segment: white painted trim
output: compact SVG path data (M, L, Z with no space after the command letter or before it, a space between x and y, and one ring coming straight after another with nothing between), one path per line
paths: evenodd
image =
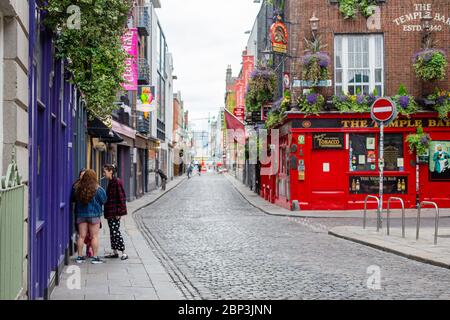
M342 87L343 93L348 93L348 88L349 84L348 73L349 72L348 65L348 41L349 37L367 37L369 40L369 91L373 92L377 84L375 80L376 60L376 38L381 36L381 66L382 64L381 84L382 92L378 92L383 97L385 88L384 75L385 70L384 61L384 39L383 35L379 34L374 34L360 35L350 34L346 35L344 34L335 36L334 44L335 48L334 59L335 63L334 68L334 78L335 82L334 87L335 94L337 85L336 78L336 57L337 43L340 39L341 43Z

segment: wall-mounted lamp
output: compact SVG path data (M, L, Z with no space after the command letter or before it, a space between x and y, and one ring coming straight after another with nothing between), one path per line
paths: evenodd
M315 16L315 13L313 13L313 15L309 20L311 28L311 30L314 34L318 29L320 19Z

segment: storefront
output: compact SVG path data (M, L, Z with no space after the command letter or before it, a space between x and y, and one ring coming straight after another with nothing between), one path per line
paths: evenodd
M361 114L324 113L319 116L309 116L296 112L289 112L284 123L280 128L280 139L277 158L279 161L276 175L261 175L262 188L260 194L267 199L291 210L293 201L298 201L301 210L350 210L363 208L365 197L370 194L377 195L379 186L379 129L371 119L369 113ZM390 195L404 199L406 208L414 208L418 200L434 201L441 207L450 207L450 121L439 120L436 113L422 112L408 118L401 117L392 122L385 130L384 151L385 174L384 183L385 202ZM432 139L427 157L422 157L416 165L416 155L410 153L406 138L410 133L415 133L418 126L422 126Z
M136 177L136 197L140 197L144 195L148 191L147 186L147 181L148 177L146 173L147 173L148 161L148 156L149 140L139 135L136 135L135 146L136 151L135 152L135 160L134 158Z

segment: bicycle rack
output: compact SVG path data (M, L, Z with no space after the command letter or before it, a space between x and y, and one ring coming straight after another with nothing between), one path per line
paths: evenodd
M379 227L380 227L379 221L381 220L381 214L379 209L380 207L380 199L376 196L369 195L365 198L364 203L364 208L363 225L363 229L367 228L366 227L366 223L367 207L367 201L369 198L377 200L377 232L379 231Z
M396 197L391 197L388 199L387 206L387 235L390 235L390 204L391 200L393 200L400 201L402 208L402 237L405 238L405 207L403 199Z
M436 211L435 222L435 226L434 243L436 246L437 242L438 231L439 221L439 208L437 204L434 202L424 201L420 203L418 210L417 220L416 239L417 241L419 238L420 220L420 216L421 210L424 205L431 205L435 207Z

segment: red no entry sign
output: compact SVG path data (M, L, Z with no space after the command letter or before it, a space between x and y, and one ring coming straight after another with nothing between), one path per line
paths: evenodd
M395 104L389 99L387 98L378 98L373 104L371 108L371 115L373 120L379 122L387 122L394 119L395 118L397 113Z

